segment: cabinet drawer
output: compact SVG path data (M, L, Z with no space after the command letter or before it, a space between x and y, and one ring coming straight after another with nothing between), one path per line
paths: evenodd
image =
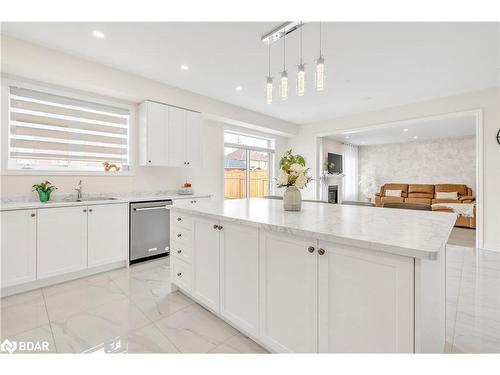
M175 241L181 244L187 244L192 247L193 239L192 231L188 229L181 227L175 226L174 224L171 229L171 241Z
M192 288L192 266L189 264L179 259L179 258L174 257L171 258L172 266L172 282L179 287L186 291L190 292Z
M170 254L174 257L178 258L188 263L192 263L192 253L193 255L192 247L191 245L186 243L174 241L172 241L171 244L171 250Z
M181 213L172 213L171 220L173 226L185 228L191 230L193 229L193 219L189 216L185 214Z

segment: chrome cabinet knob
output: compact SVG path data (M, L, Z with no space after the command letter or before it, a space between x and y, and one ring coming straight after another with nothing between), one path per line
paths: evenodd
M93 212L93 209L89 209L89 212Z
M179 233L177 235L178 238L182 237L182 235L183 234Z
M35 213L30 213L32 214L29 216L34 217L37 215Z
M182 250L180 249L176 251L178 252L176 253L181 254L182 252Z
M182 274L183 273L179 272L177 274L178 277L182 276Z
M223 226L219 225L218 228L218 230L222 230L223 228Z
M316 250L315 249L313 246L309 246L308 249L309 252L312 253Z
M87 211L87 209L83 209L83 212L86 213Z
M177 219L178 222L182 221L182 219L183 218L179 217Z
M326 251L324 249L320 248L319 250L318 248L318 254L320 255L324 255Z
M218 229L218 225L216 224L214 224L213 227L213 229Z

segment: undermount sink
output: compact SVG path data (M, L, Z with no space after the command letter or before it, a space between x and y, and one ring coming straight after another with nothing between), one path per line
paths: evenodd
M85 197L81 199L74 198L66 200L66 201L73 202L80 202L99 201L116 200L119 198L111 197Z

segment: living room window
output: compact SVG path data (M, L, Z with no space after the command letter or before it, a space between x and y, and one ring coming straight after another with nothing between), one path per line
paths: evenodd
M255 197L263 197L270 194L274 172L274 160L275 144L274 140L227 131L224 134L224 195L225 199L233 199Z
M21 174L51 172L61 173L70 172L98 173L104 171L104 162L117 165L121 173L129 171L130 161L130 129L131 109L127 106L114 106L99 100L86 100L78 96L52 90L35 89L19 85L9 85L4 88L7 95L7 137L8 143L5 148L7 152L6 164L3 165L4 172L8 171Z

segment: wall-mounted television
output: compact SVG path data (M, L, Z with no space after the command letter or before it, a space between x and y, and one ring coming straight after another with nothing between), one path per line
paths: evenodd
M328 153L328 173L331 174L339 174L343 173L343 166L342 155L338 154L330 153Z

